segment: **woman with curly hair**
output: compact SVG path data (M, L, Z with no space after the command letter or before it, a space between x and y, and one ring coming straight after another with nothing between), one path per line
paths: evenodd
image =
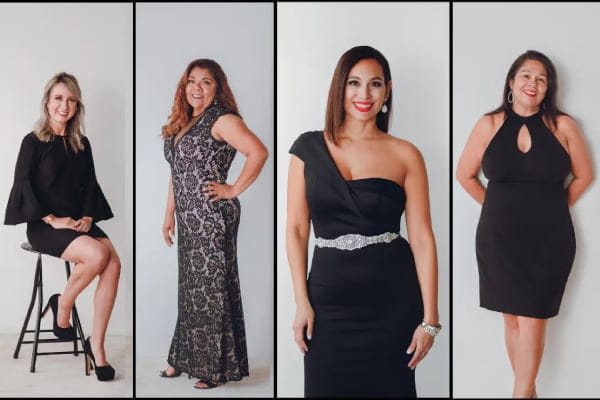
M237 106L223 70L214 60L198 59L188 65L178 84L171 115L163 128L164 152L171 169L166 210L162 230L166 244L172 246L176 218L178 226L178 255L179 265L178 318L168 357L168 368L160 373L161 377L175 377L184 372L199 379L195 386L200 389L211 388L232 380L238 381L249 374L240 288L237 267L236 244L240 213L240 204L237 197L251 185L260 173L268 155L266 147L246 126L239 114ZM226 182L229 169L237 150L248 157L237 180L232 185Z

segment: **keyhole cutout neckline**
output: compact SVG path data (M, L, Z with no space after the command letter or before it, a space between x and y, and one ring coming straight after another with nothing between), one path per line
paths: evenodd
M516 139L517 145L517 149L523 154L528 154L532 150L533 144L533 139L528 127L527 127L526 123L522 123L519 129Z
M518 120L521 124L517 133L515 140L516 147L519 152L524 155L528 154L532 151L533 147L533 136L528 128L527 123L535 118L541 117L544 111L541 107L536 113L527 116L523 116L515 112L512 106L509 110L510 114ZM525 148L521 147L521 143L525 145Z

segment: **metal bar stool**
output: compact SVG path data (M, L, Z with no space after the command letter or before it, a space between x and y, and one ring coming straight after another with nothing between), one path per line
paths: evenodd
M76 356L84 353L84 335L75 305L73 305L72 312L72 324L76 331L76 337L73 339L63 339L59 338L45 339L39 339L40 332L53 332L52 329L40 329L40 325L42 310L44 305L43 296L42 271L42 253L36 250L27 242L21 244L21 248L29 252L37 254L36 270L34 276L34 283L32 295L26 316L13 357L17 359L22 344L33 344L30 372L34 373L37 356L45 355L64 354L72 354ZM73 342L73 351L48 352L38 352L38 343L71 342ZM37 296L39 296L38 300L37 315L35 321L36 326L34 330L27 330L33 307ZM34 340L24 340L25 333L34 333ZM70 263L65 261L67 280L70 276ZM78 349L78 340L80 341L82 350ZM86 358L83 357L85 367Z

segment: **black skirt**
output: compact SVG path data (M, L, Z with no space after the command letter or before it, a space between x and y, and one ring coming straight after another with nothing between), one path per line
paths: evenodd
M95 238L109 238L96 224L93 224L88 232L79 232L75 230L66 228L64 229L56 229L40 220L33 222L28 222L27 227L27 238L33 249L42 253L54 256L60 258L64 251L73 240L81 236L86 235Z

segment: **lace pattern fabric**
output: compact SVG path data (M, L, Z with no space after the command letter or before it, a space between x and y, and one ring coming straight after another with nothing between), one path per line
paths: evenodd
M196 378L217 383L241 379L249 374L244 322L237 265L236 244L240 213L240 204L237 198L210 203L202 190L204 183L212 180L224 184L236 150L225 142L215 140L211 134L211 127L218 118L233 111L213 103L199 121L175 143L173 136L164 141L165 156L171 168L176 209L179 273L178 286L178 317L167 361L177 369L187 373Z

